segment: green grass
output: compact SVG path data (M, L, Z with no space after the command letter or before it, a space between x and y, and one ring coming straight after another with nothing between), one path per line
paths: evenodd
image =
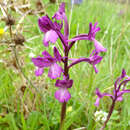
M71 16L71 9L68 4L66 9L70 24L70 39L78 33L88 33L89 22L93 22L98 21L101 31L97 34L96 39L101 42L103 46L107 48L107 53L103 54L104 58L102 62L97 66L99 73L96 75L91 66L85 63L78 64L74 68L70 70L70 76L74 81L73 87L69 90L72 96L71 100L68 103L68 107L72 106L72 111L67 112L65 124L65 130L74 129L84 127L88 130L97 130L101 127L100 123L95 121L94 113L100 110L108 112L111 102L110 98L104 97L101 101L99 108L97 108L93 105L96 99L95 90L96 86L103 92L112 92L113 85L117 77L120 75L122 68L126 70L128 75L130 75L130 66L129 68L130 60L130 42L129 34L130 26L129 22L130 18L130 12L129 5L126 4L122 5L118 3L111 3L104 0L89 0L80 6L74 6ZM54 94L57 89L58 88L54 87L55 81L50 80L47 76L47 68L42 77L35 77L34 72L35 68L31 61L31 59L28 54L32 52L37 56L45 49L52 53L52 44L50 48L45 48L42 43L43 35L39 30L37 23L38 16L27 16L26 20L24 20L24 25L28 27L23 29L23 34L26 38L25 47L20 47L23 49L18 49L19 60L24 62L22 66L25 73L37 88L39 92L32 88L23 77L18 71L13 65L11 61L14 53L1 53L9 47L6 45L1 45L0 47L0 59L7 61L3 63L0 62L0 130L16 130L20 129L25 130L58 130L60 119L60 112L61 104L54 98ZM113 117L109 123L106 130L130 130L130 95L125 93L123 102L117 102L115 109L118 112ZM85 41L79 41L72 49L70 56L76 58L81 56L85 57L89 56L93 47L92 43ZM58 5L48 5L46 11L50 17L51 17L58 8ZM24 94L21 90L22 85L26 87ZM0 27L5 27L4 22L0 22ZM60 40L57 41L59 42L55 45L61 48ZM20 16L13 13L17 21ZM124 10L124 14L119 15L120 10ZM39 37L29 41L27 40L36 36ZM32 0L32 5L34 9L34 4ZM8 31L5 35L9 36ZM8 62L9 65L4 65ZM127 86L130 88L130 85Z

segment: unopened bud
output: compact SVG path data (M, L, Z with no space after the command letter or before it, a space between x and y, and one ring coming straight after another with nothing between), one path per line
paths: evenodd
M23 45L23 42L25 42L25 39L23 35L21 34L16 34L14 37L14 41L16 45Z
M9 14L7 18L5 18L6 25L10 26L8 25L14 25L15 23L15 19L10 15Z

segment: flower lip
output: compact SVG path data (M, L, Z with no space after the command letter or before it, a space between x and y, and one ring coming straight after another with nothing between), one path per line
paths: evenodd
M106 52L107 50L107 49L103 47L101 43L96 40L92 38L92 39L94 42L95 49L97 53L102 52Z
M36 76L41 76L43 72L43 70L45 67L49 67L48 77L50 77L52 79L56 79L56 78L61 76L61 74L63 71L62 67L61 67L56 63L59 62L60 62L62 58L57 48L55 46L54 48L54 57L51 56L47 51L43 51L42 53L43 57L38 56L37 58L32 58L32 63L33 61L34 65L38 67L38 70L35 71Z
M48 77L52 78L50 79L55 79L61 76L61 74L63 71L63 70L55 61L50 67L48 74Z
M67 89L68 88L59 88L55 93L55 97L59 102L64 103L62 102L67 102L71 97L71 95Z

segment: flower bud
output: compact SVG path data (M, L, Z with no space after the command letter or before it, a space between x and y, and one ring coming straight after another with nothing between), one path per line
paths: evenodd
M23 45L23 42L25 42L25 39L23 35L21 34L15 34L14 39L15 44L18 45Z
M3 20L5 21L7 26L11 25L9 26L11 26L15 24L15 20L11 15L7 15L9 16Z

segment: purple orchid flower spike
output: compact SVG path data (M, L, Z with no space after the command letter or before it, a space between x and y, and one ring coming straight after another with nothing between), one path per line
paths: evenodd
M95 107L96 105L98 108L100 99L104 97L104 96L108 96L112 98L111 99L115 102L118 101L122 101L123 99L123 97L122 97L124 93L130 93L130 89L126 89L125 87L128 82L130 81L130 77L127 76L125 71L123 68L121 76L117 78L117 80L115 82L114 86L113 95L106 93L101 94L98 88L96 90L96 94L98 97L95 103ZM127 79L124 79L125 78Z
M68 88L71 88L73 83L73 80L57 80L55 84L56 87L60 87L59 88L55 93L55 97L58 101L59 99L59 102L63 102L61 103L66 102L71 98L71 95L68 90Z
M106 52L106 48L105 48L95 39L96 33L101 29L98 27L96 22L93 27L91 23L90 22L89 28L90 26L89 33L87 34L81 34L77 36L76 36L70 40L68 40L69 36L69 27L67 17L65 13L65 3L61 3L59 9L54 15L53 18L52 16L53 22L47 15L40 18L39 17L38 24L40 29L44 34L44 38L43 40L44 46L49 46L49 42L54 43L55 43L58 38L59 38L63 46L64 52L63 50L64 56L61 56L59 52L55 46L54 49L54 56L51 56L47 51L43 51L42 56L39 56L35 58L32 58L32 61L37 68L38 68L35 72L36 76L40 76L44 73L44 68L48 67L49 69L48 75L51 79L55 79L62 76L61 75L63 72L63 80L57 80L55 84L55 86L60 88L55 92L55 97L58 101L62 103L61 112L61 116L60 129L64 128L63 127L66 110L66 105L67 101L71 98L71 94L69 93L68 88L72 88L73 80L70 79L69 74L69 69L74 65L81 62L86 62L92 65L96 73L99 71L96 67L97 64L100 63L103 58L104 57L99 56L100 51L101 52ZM80 58L73 60L72 59L72 63L69 63L69 53L71 48L77 40L88 40L94 42L95 49L93 51L91 55L87 58ZM58 63L61 62L62 60L63 66L63 70L61 67ZM63 24L64 26L64 33L63 35L61 30L63 26ZM106 94L102 96L98 96L101 97L98 100L104 96L106 95ZM124 89L122 92L125 93ZM120 92L119 95L121 95Z
M58 38L58 36L55 30L58 29L56 30L61 30L62 26L61 26L57 23L55 22L54 24L47 15L45 16L44 16L38 19L38 23L40 30L44 33L45 33L43 41L44 46L46 46L46 48L49 44L49 42L54 43L55 43Z
M48 77L52 78L50 79L55 79L61 76L61 72L63 72L63 70L57 63L57 62L61 62L62 58L59 52L55 46L54 49L54 57L53 57L46 51L45 51L41 54L45 57L39 57L39 56L36 58L32 58L32 62L35 63L33 64L39 68L35 71L36 76L41 76L44 71L43 71L45 67L49 67L50 68L48 73Z
M119 76L115 82L113 91L113 95L106 93L102 93L104 94L100 93L100 92L98 88L96 90L96 94L98 97L96 100L95 104L94 104L97 108L99 105L99 103L100 99L104 97L105 96L107 96L111 98L112 99L112 103L108 114L107 118L102 127L101 130L105 130L103 129L107 126L106 125L110 118L114 109L114 108L116 101L120 101L120 103L123 99L123 97L122 97L124 93L130 93L130 89L126 89L126 84L130 81L130 77L127 76L125 71L123 68L121 76Z

